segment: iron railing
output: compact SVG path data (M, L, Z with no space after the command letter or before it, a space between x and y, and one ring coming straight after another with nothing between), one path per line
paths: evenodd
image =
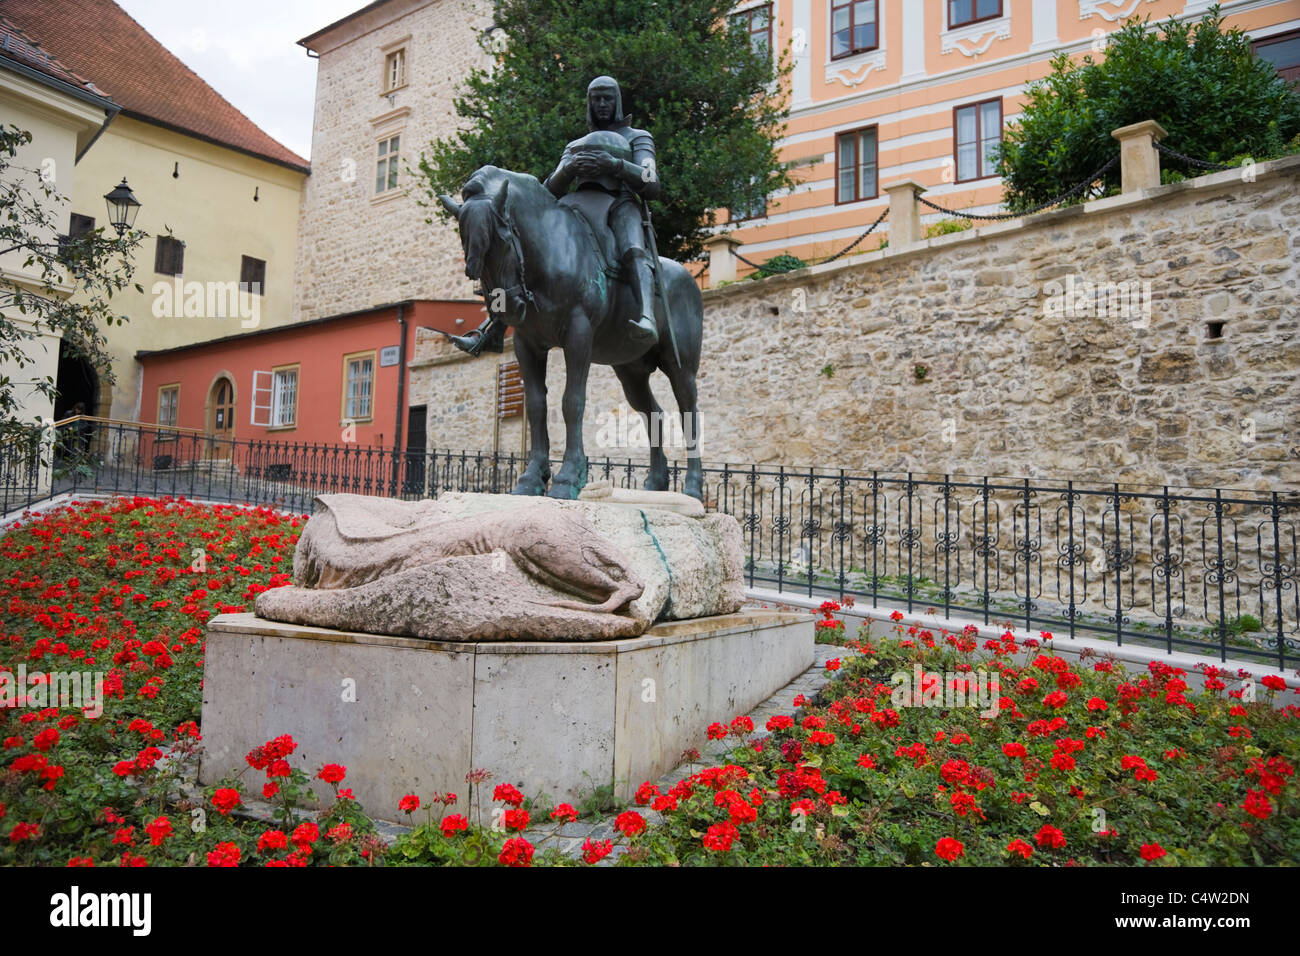
M1258 492L1162 488L1084 482L868 472L761 465L705 464L705 505L737 517L744 541L746 584L787 593L889 605L1076 637L1084 636L1272 663L1283 669L1300 664L1300 494L1290 491ZM228 440L148 426L82 420L58 429L49 466L33 465L34 441L0 447L0 495L6 513L62 491L137 494L254 503L307 513L316 494L340 492L417 499L454 491L509 493L527 462L513 454ZM604 458L589 461L589 480L609 480L619 487L641 487L647 469L644 460ZM670 487L680 489L686 464L669 463Z

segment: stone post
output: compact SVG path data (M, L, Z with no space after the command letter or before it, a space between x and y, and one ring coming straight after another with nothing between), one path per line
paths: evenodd
M1166 132L1155 120L1148 120L1114 130L1111 135L1120 142L1122 193L1128 193L1161 185L1159 156L1154 144L1167 136Z
M705 248L709 254L708 279L710 287L716 287L718 283L725 281L735 281L737 274L737 261L734 250L743 244L728 234L715 236L705 242Z
M918 197L927 187L915 180L908 178L891 183L883 187L889 197L889 247L893 250L919 242L923 237L920 220Z

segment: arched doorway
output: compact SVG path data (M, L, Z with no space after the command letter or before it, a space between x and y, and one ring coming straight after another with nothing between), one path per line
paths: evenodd
M210 459L229 460L233 458L233 445L235 434L236 395L234 379L227 373L221 373L212 383L206 404L206 429L211 439L208 444Z
M65 339L60 339L56 380L57 394L55 398L53 415L56 422L79 416L95 416L99 413L100 379L93 365L73 346ZM95 440L96 424L85 420L59 428L59 458L74 455L80 460L88 455Z

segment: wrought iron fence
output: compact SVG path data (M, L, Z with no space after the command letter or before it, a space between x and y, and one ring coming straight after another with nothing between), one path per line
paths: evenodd
M933 610L946 616L1050 630L1056 635L1108 637L1115 641L1272 662L1284 670L1300 663L1300 494L1181 489L979 477L887 474L753 465L707 464L705 506L737 517L743 535L747 584L788 593ZM151 427L82 420L74 440L61 428L48 489L32 483L31 446L0 449L5 512L62 491L160 495L261 504L309 513L316 494L341 492L417 499L454 491L509 492L527 462L511 454L222 440ZM643 460L603 458L589 461L589 478L639 488L647 470ZM686 466L670 463L670 485L679 489Z

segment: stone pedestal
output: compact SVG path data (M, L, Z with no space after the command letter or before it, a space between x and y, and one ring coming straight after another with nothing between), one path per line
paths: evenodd
M347 766L346 782L369 814L400 822L399 798L413 792L427 803L433 791L458 793L464 810L467 770L490 769L495 783L512 782L528 795L549 794L555 802L575 802L596 787L610 784L624 798L678 764L681 751L702 744L708 724L745 713L813 664L814 628L809 615L770 611L745 612L655 625L638 638L578 643L518 642L456 643L338 631L262 620L251 614L221 615L208 624L202 721L205 748L199 779L207 785L246 767L245 755L257 745L287 732L300 744L290 761L313 775L326 762ZM243 776L255 794L263 776L250 768ZM329 786L319 783L318 794L328 798Z

